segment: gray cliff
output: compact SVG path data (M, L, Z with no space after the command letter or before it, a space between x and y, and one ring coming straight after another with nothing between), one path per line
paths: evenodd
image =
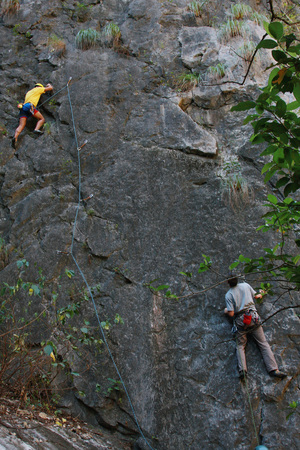
M18 13L3 15L0 22L1 52L0 134L1 150L0 232L9 252L0 275L3 282L14 278L17 259L24 257L33 266L35 262L53 284L64 284L57 302L59 309L70 303L69 280L59 279L67 268L75 272L72 282L80 289L86 288L69 252L80 187L83 199L93 196L80 204L74 237L74 253L89 284L101 286L94 296L100 321L111 320L119 313L125 324L115 325L106 335L112 353L128 390L139 424L151 446L158 450L253 449L257 444L246 387L238 380L230 322L223 315L226 284L217 284L227 276L229 265L241 254L252 257L276 241L276 236L258 233L267 193L280 194L264 183L261 171L264 162L258 149L249 142L251 126L241 126L245 115L229 111L239 101L255 98L267 79L266 69L271 62L267 51L258 55L244 83L248 62L237 54L245 41L258 43L265 31L254 22L246 19L246 37L223 38L218 31L232 2L222 0L209 4L201 17L195 17L185 0L84 0L85 9L76 1L21 0ZM290 403L299 397L299 318L294 310L288 309L265 322L265 332L279 365L289 375L284 381L275 381L268 376L257 348L251 342L248 347L249 391L259 440L270 449L299 449L299 415L295 414L286 420ZM72 379L72 389L61 398L59 406L97 427L107 428L134 449L148 448L138 430L126 395L96 393L96 385L106 386L108 378L119 378L104 346L100 355L87 348L89 365L69 351L66 356L73 371L81 375ZM21 134L16 153L11 146L11 139L18 122L17 104L35 82L52 83L56 92L62 89L53 102L46 102L41 110L47 121L46 133L37 139L32 133L32 124ZM75 47L77 32L88 27L100 33L95 47L85 50ZM258 308L263 319L292 300L270 296ZM151 292L146 285L155 279L154 285L167 284L184 298L178 300L166 299ZM71 76L69 90L79 146L88 141L80 152L81 172L79 177L76 143L69 100L65 86ZM115 43L101 32L108 23L118 24L121 34L120 42ZM201 83L183 87L178 80L183 73L201 74ZM203 254L212 258L214 270L201 275L197 273ZM84 316L97 329L97 323L91 302L84 302ZM241 185L234 193L228 184L229 173L240 177ZM46 328L35 331L37 340L53 338ZM260 281L250 276L246 280L257 288ZM225 68L225 73L214 72L211 67ZM39 312L41 299L32 297ZM178 272L193 272L189 280ZM205 291L190 297L192 291Z

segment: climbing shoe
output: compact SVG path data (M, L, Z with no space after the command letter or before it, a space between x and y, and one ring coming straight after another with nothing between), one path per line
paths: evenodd
M37 135L41 135L45 133L44 132L40 130L34 130L33 133Z
M245 381L247 377L247 375L248 375L246 371L239 371L239 378L241 381Z
M269 371L269 375L272 377L281 378L281 379L286 377L287 376L286 374L282 372L277 369L278 370L274 370L270 372Z
M11 144L13 149L16 149L16 141L15 136L12 140Z

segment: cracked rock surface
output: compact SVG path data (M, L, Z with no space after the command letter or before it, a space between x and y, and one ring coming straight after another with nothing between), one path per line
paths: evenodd
M217 26L225 21L230 2L221 0L197 19L188 8L188 1L132 0L84 0L85 10L75 2L21 0L18 14L2 16L0 24L1 54L0 128L0 232L7 245L8 256L1 265L1 281L12 281L16 273L16 261L22 257L41 268L48 279L63 286L56 308L67 306L72 299L72 290L63 277L66 268L74 271L73 285L83 290L85 286L69 253L74 231L74 252L88 283L95 288L96 309L101 321L112 321L118 313L125 323L112 327L106 338L128 389L140 426L152 447L158 450L253 449L257 444L246 388L238 380L230 323L223 316L226 285L217 283L227 276L228 267L241 254L255 258L262 248L276 244L276 236L255 232L265 211L264 203L267 193L278 195L271 184L265 185L260 172L264 162L250 142L251 126L242 126L245 115L230 112L231 107L239 101L255 98L268 77L265 69L270 61L267 51L255 61L244 84L247 62L238 55L244 40L241 36L225 40L220 37ZM266 322L265 332L279 365L289 376L283 381L270 379L257 349L251 341L247 350L250 395L259 441L270 449L298 449L299 413L286 420L290 403L299 397L299 318L294 309L287 309ZM107 349L98 354L87 348L84 360L70 351L66 356L73 371L80 374L61 398L59 407L97 427L105 428L135 450L148 448L138 431L132 411L124 393L107 395L108 379L118 379ZM20 135L15 153L11 146L11 138L18 123L18 104L35 82L52 83L58 95L40 108L47 122L44 135L37 138L33 135L34 121ZM226 164L237 165L248 189L232 197L224 182ZM96 29L101 35L94 49L76 49L75 38L80 29ZM263 319L296 299L267 297L258 308ZM167 284L185 297L178 301L162 299L145 286L156 279L156 285ZM100 32L111 22L118 24L122 40L117 46ZM179 90L181 74L200 74L202 83ZM202 254L211 256L216 271L197 276ZM248 20L248 39L257 44L265 31ZM92 304L86 301L83 315L97 331L97 322ZM64 50L54 49L49 38L54 35L65 43ZM208 68L226 64L225 75L219 78ZM35 343L51 337L41 328L36 330ZM80 175L72 116L79 146L88 141L80 152ZM250 277L246 280L257 289L260 281ZM34 307L39 311L41 299L33 297ZM71 111L66 85L70 77ZM187 280L178 272L193 273ZM216 26L212 27L208 19L213 16ZM79 187L82 199L77 210ZM96 393L97 384L106 388ZM199 295L188 296L193 291L201 291ZM78 219L74 230L74 219L78 210ZM44 94L40 104L49 98Z

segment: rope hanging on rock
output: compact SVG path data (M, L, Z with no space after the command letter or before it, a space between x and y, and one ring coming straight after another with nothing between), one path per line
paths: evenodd
M143 433L139 424L132 402L125 384L112 354L105 335L98 313L95 301L90 287L77 261L73 252L74 246L74 239L77 220L79 211L81 204L81 172L80 155L80 151L86 142L80 147L78 142L73 111L69 87L69 84L72 78L70 78L66 86L57 93L66 88L67 88L69 102L71 113L73 127L76 146L78 154L78 175L79 173L78 190L79 194L73 228L71 246L70 253L77 268L88 290L91 299L102 337L109 354L111 360L124 389L126 395L131 409L133 414L134 420L141 436L145 442L151 450L155 450L149 443ZM93 197L91 195L89 198Z

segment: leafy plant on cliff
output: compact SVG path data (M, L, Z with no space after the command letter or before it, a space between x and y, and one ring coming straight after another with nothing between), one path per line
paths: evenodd
M292 299L292 291L300 291L300 203L299 199L300 179L300 120L299 116L300 106L300 45L294 33L285 34L283 25L279 22L273 22L265 27L269 37L261 41L257 48L272 50L274 61L268 83L256 100L248 100L233 107L232 111L242 112L252 110L250 115L245 119L244 124L251 123L253 128L251 143L265 145L260 157L267 157L262 172L266 185L272 180L272 185L277 195L268 194L265 205L268 209L263 218L265 223L258 229L263 232L271 231L278 239L273 248L264 248L258 257L252 259L241 254L236 261L231 264L230 269L234 271L238 266L240 272L258 274L261 281L261 288L271 293L275 284L280 286L281 293L287 293L292 301L291 305L275 311L272 316L283 309L300 307ZM240 170L238 161L224 166L224 174L220 176L222 183L228 178L228 184L230 188L239 190L241 186ZM154 280L147 285L153 293L157 294L167 293L163 296L170 299L171 293L170 286L166 284L154 285ZM216 284L191 294L183 292L176 295L172 293L172 298L179 299L202 293L224 282L222 280ZM210 260L209 264L200 265L199 274L214 269ZM294 243L293 254L290 249L291 243ZM187 278L194 274L185 274Z
M177 88L181 91L187 91L192 89L198 85L200 79L200 75L199 74L191 73L186 73L188 74L183 74L178 76L175 81L175 84Z
M252 12L252 8L249 5L242 3L231 4L231 15L237 20L239 20L249 16Z
M48 39L48 45L50 49L50 51L55 53L58 57L62 57L65 53L66 47L65 41L54 34L51 34L49 38Z
M237 159L226 159L223 163L218 175L221 181L222 196L223 200L231 206L234 211L240 210L245 208L253 198L253 191L246 180L242 175L242 169L240 164Z
M210 66L207 71L208 74L212 76L212 78L216 80L220 79L224 77L226 73L226 65L222 63L219 63L215 66Z
M119 26L113 22L109 22L104 28L102 32L106 39L113 44L113 47L117 48L120 44L121 38L121 32Z
M75 8L74 12L72 16L72 20L74 18L79 22L83 22L87 21L90 17L90 14L92 6L85 5L84 3L76 2L75 4Z
M83 50L87 50L93 48L98 44L98 40L100 39L100 34L95 29L89 28L85 30L80 30L77 34L75 40L76 47Z
M253 41L249 40L245 42L239 48L237 52L238 55L243 59L248 62L250 62L254 54L256 47L256 46ZM256 57L257 59L257 54Z
M226 39L232 37L241 36L245 36L247 29L246 24L242 21L233 18L229 18L225 23L220 26L219 30L219 34L222 39Z
M295 195L300 189L300 119L298 113L300 106L300 45L293 33L285 34L283 25L279 22L273 22L265 27L270 38L261 41L257 48L272 49L272 55L274 59L273 69L270 75L268 84L262 91L256 101L246 101L232 108L233 111L242 111L253 110L252 114L248 115L244 122L246 124L250 122L253 128L253 134L250 140L254 144L266 144L261 156L268 158L262 170L265 184L272 180L279 195L269 194L266 204L268 212L263 216L266 223L259 228L264 232L271 230L279 235L278 243L272 249L267 248L262 256L244 261L243 266L245 273L256 272L264 273L264 278L267 279L280 281L282 287L289 291L300 288L300 254L290 254L286 248L287 236L295 242L295 248L300 247L300 203ZM237 267L241 261L239 260L232 264L231 268ZM292 102L286 99L292 96Z
M76 359L80 360L80 364L86 372L91 367L90 352L102 352L102 339L97 337L99 330L94 328L84 317L85 305L88 299L87 293L74 288L70 289L70 303L64 306L58 307L59 298L63 296L60 285L57 290L53 290L40 268L35 274L28 261L23 258L17 262L18 275L14 283L1 282L0 287L0 339L0 396L12 395L19 399L21 405L25 405L29 402L42 406L48 407L56 397L69 387L71 379L79 375L76 371ZM72 270L66 269L67 279L72 279L75 274ZM120 316L116 314L115 323L122 323ZM66 383L61 385L62 373ZM98 287L94 287L93 292L98 291ZM59 385L56 380L59 375L60 379ZM108 319L105 324L107 329Z
M188 8L195 16L196 17L201 17L203 11L203 7L207 2L209 0L206 0L202 1L196 0L189 3Z

